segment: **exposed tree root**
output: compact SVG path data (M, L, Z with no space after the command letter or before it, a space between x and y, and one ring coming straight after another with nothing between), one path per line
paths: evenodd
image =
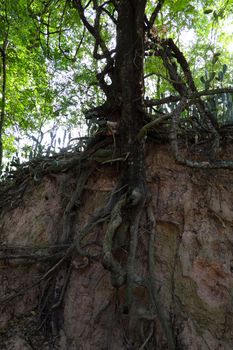
M121 214L122 209L126 204L126 196L123 196L123 198L117 202L111 213L110 221L107 228L103 243L103 266L111 272L111 276L112 286L119 287L123 285L125 281L125 276L126 274L120 263L115 260L112 253L113 247L113 240L117 230L122 222L122 212Z
M120 179L116 187L112 193L111 193L110 197L105 206L102 207L96 210L96 211L90 220L78 234L78 236L75 241L75 246L77 251L79 255L88 257L92 258L96 258L96 255L91 254L88 252L83 250L82 243L83 239L99 224L102 224L107 221L110 216L110 215L117 203L121 198L125 192L127 185L124 185L122 179Z
M9 260L14 261L14 266L25 264L34 264L35 262L52 261L56 261L63 257L65 251L69 248L69 244L58 244L60 245L43 246L45 247L37 246L39 247L33 246L0 246L0 260Z
M140 348L139 349L139 350L143 350L147 345L148 341L149 342L153 335L154 331L154 325L151 321L150 326L149 333L147 337L144 341Z
M26 293L28 289L39 285L45 281L44 289L39 309L39 312L42 318L40 328L45 327L49 321L54 332L59 326L56 322L56 318L60 318L56 314L63 306L63 301L73 266L72 263L72 258L77 255L82 256L90 260L98 260L110 272L112 285L117 288L126 285L126 290L125 301L123 309L124 313L128 313L134 298L133 291L135 285L139 283L149 289L149 293L151 301L163 327L168 343L171 343L171 336L168 325L158 303L154 284L152 276L154 267L152 252L154 248L154 241L150 238L149 251L149 260L150 284L148 285L143 282L143 278L137 275L135 268L135 262L138 243L139 229L140 220L145 207L145 192L143 162L140 157L140 160L129 160L131 169L125 169L122 174L115 189L111 194L106 204L101 208L96 211L89 221L79 232L72 242L72 238L74 235L72 224L72 218L76 211L80 206L82 195L89 177L90 177L96 166L96 161L90 160L80 163L80 167L79 175L75 191L68 203L64 212L63 231L58 241L57 248L52 250L53 254L51 256L50 250L44 254L35 250L27 253L15 250L13 254L9 254L9 250L4 252L1 257L24 259L28 261L42 261L52 258L56 259L56 263L41 277L26 289L20 290L13 295L4 300L0 300L1 304L5 305L16 298ZM107 222L107 226L102 245L102 253L99 248L93 248L89 251L90 235L92 235L97 225L102 225ZM127 260L124 268L115 256L115 251L120 231L124 232L127 255ZM144 349L154 334L151 329L149 334L140 348ZM172 345L169 345L169 349L173 349ZM94 154L89 152L89 156ZM152 232L154 227L151 227Z
M152 304L154 309L154 311L157 315L162 327L165 336L167 340L168 348L170 350L175 350L175 344L171 326L165 315L162 307L159 301L159 296L157 292L157 288L155 282L155 270L156 270L154 254L155 244L156 220L153 211L151 202L148 207L148 216L150 227L150 234L148 250L149 268L149 286L148 286Z
M140 203L134 211L134 214L131 213L130 218L131 223L129 231L130 235L129 249L127 263L127 288L126 303L128 309L132 303L133 299L133 293L132 295L133 286L134 282L135 284L135 260L138 241L138 232L141 216L144 206L144 201L140 201Z
M61 306L61 305L63 301L64 297L69 281L73 267L72 263L70 263L65 274L64 281L65 282L61 285L61 289L59 293L59 296L56 302L52 305L51 309L55 309Z
M84 187L89 177L95 168L95 166L92 162L88 162L85 167L78 176L78 180L77 183L76 188L68 203L64 212L63 225L63 231L61 237L57 238L59 242L63 243L67 242L71 240L71 223L72 215L73 217L72 212L74 208L78 208L80 204L82 194L84 190Z

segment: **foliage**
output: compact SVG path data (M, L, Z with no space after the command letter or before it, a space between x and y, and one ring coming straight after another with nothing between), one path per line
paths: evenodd
M39 142L45 152L52 140L50 129L52 125L56 125L56 130L73 130L82 118L83 112L101 104L105 98L103 92L98 86L96 75L103 69L105 60L99 59L101 44L95 53L95 41L90 31L83 24L74 1L63 0L59 1L25 0L15 1L1 0L0 5L1 22L0 27L0 43L2 47L7 25L9 26L7 53L7 79L5 116L3 130L4 158L11 158L16 151L23 156L25 146L29 151L25 153L36 156ZM184 53L188 61L198 90L219 88L230 85L232 80L232 41L232 5L230 1L197 0L193 1L175 0L166 0L157 17L155 28L161 40L171 37ZM167 70L160 57L145 55L145 97L158 99L176 92L170 80ZM101 12L99 27L102 39L109 50L115 49L115 30L116 12L113 2L98 1L99 6L103 5L104 11ZM218 96L208 97L207 103L221 123L232 122L232 94L226 93ZM95 6L92 2L84 1L86 8L85 14L91 25L95 24L94 16ZM146 12L149 19L156 5L156 1L148 1ZM168 106L164 105L162 109L166 111Z

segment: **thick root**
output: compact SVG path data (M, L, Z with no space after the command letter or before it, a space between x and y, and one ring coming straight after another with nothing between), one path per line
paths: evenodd
M117 202L111 213L110 221L108 225L105 237L103 243L103 266L111 272L112 286L119 287L124 284L125 280L125 273L119 262L115 260L112 253L114 236L117 230L120 226L122 222L122 215L121 211L126 204L126 198L124 195L123 198Z

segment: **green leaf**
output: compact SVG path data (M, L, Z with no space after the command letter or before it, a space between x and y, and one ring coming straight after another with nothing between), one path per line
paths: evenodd
M187 1L185 0L178 0L176 4L176 7L178 11L180 11L184 9L187 5Z
M204 85L206 82L206 81L203 75L202 77L201 75L200 80Z

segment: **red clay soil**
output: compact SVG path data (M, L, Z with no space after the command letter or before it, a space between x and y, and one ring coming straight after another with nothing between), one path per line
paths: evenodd
M155 236L156 278L157 291L165 313L172 322L177 349L192 350L233 350L233 177L233 172L226 170L195 170L176 164L167 146L150 146L147 157L147 183L152 196L154 212L157 223ZM111 286L109 273L97 262L88 263L86 258L74 257L70 280L64 295L63 306L54 316L52 334L56 334L55 340L51 343L51 334L47 336L42 324L38 331L37 305L42 292L42 286L30 289L4 307L0 315L0 348L9 350L54 349L82 350L103 349L119 350L127 348L125 344L125 324L129 325L129 335L135 342L127 349L167 349L166 342L158 318L148 310L148 295L142 287L135 287L133 305L129 315L125 315L119 310L124 293L124 287L117 290ZM41 183L28 186L18 207L2 212L0 219L0 245L34 245L41 246L58 241L62 226L62 217L65 206L75 186L76 179L73 172L44 177ZM78 232L97 208L103 203L116 183L116 168L106 165L100 167L89 180L75 221L74 232ZM46 264L21 265L18 261L0 261L0 299L5 298L21 288L28 288L46 269ZM141 275L146 275L148 266L148 232L146 228L146 215L141 219L139 243L137 254L137 272ZM152 331L156 336L157 347L142 344ZM148 314L148 321L142 320L142 315ZM64 274L61 270L59 278L64 279ZM124 251L119 254L124 262ZM150 317L154 318L154 323L149 322Z

